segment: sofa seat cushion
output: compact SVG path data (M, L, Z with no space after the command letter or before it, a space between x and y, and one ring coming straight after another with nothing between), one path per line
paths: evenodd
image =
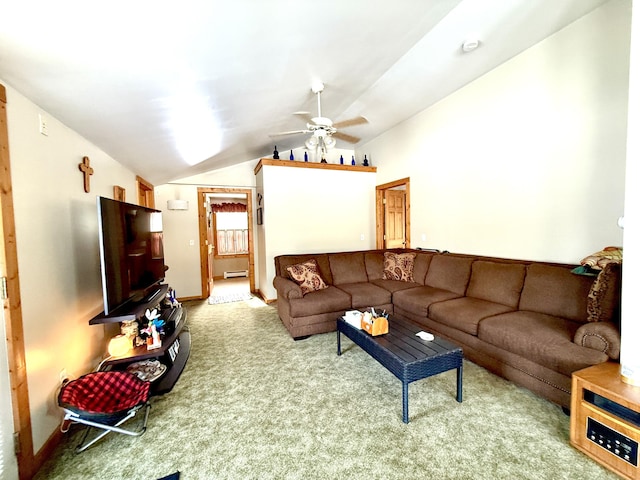
M513 311L516 309L505 305L484 300L472 297L464 297L436 303L431 305L428 316L433 320L465 332L474 336L478 334L478 324L485 318L499 314Z
M416 287L397 291L393 294L393 304L407 311L409 311L417 315L426 317L429 311L429 307L435 302L439 302L460 297L460 295L450 291L428 286L420 286Z
M569 376L575 371L608 360L608 356L603 352L577 345L572 341L581 323L560 317L529 311L516 311L483 319L480 323L478 330L478 339L518 355L553 370Z
M328 288L308 293L302 298L290 299L290 315L293 317L301 317L332 312L345 311L351 309L351 299L350 295L334 286L329 286Z
M396 280L390 280L377 279L369 282L388 291L391 293L398 291L421 286L421 284L413 282L408 282Z
M351 308L359 308L390 304L391 302L391 292L371 283L365 282L363 283L341 284L337 288L346 292L351 296Z

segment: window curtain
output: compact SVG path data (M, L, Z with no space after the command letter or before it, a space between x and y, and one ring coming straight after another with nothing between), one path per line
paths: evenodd
M247 212L247 205L240 203L228 203L212 203L211 206L212 212L217 213L238 213Z

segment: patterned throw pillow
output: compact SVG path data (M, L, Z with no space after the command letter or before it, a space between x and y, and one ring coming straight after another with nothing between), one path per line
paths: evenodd
M328 286L324 281L320 275L318 264L315 259L312 259L303 263L290 266L286 268L289 275L292 280L299 284L303 295L307 294L307 293L328 288Z
M413 282L414 280L413 276L414 262L416 255L415 253L407 253L397 254L390 252L384 252L383 279L396 280L409 282Z

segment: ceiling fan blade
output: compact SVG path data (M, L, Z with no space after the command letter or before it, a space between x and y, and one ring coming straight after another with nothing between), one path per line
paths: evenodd
M298 130L281 132L269 134L269 136L280 136L296 134L308 133L312 133L311 132L310 130L303 129L305 130Z
M360 138L350 135L339 132L337 132L331 135L334 137L343 140L349 143L358 143L360 140Z
M365 117L359 116L360 117L355 117L350 119L338 122L333 125L336 128L342 128L350 126L363 124L368 123L368 121Z
M298 116L305 120L308 123L314 123L312 122L312 118L313 118L309 112L299 111L298 112L294 112L294 115Z

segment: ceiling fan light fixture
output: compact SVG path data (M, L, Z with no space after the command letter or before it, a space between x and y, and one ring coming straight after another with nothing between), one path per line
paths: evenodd
M324 137L324 143L326 147L326 148L330 149L335 147L336 143L336 139L331 136L328 136Z
M305 142L306 149L313 150L318 146L318 142L317 139L314 134L314 136L309 137Z

